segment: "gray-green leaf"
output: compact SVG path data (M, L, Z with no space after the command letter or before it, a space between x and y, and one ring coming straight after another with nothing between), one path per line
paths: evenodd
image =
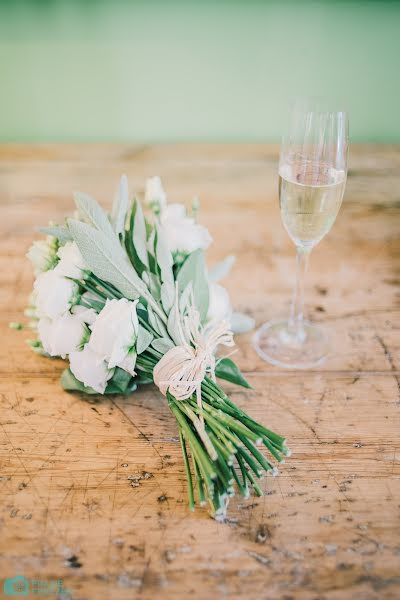
M139 325L137 338L136 347L137 354L140 354L144 352L150 344L154 338L152 334L141 325Z
M40 227L38 232L48 235L56 237L61 243L65 243L72 240L72 236L69 231L66 227L59 226L59 227L56 226L52 227Z
M96 200L92 198L87 194L82 192L76 192L74 195L75 202L81 216L85 222L94 227L108 236L115 236L113 228L106 214Z
M189 306L190 306L190 302L192 294L192 284L190 281L188 284L181 294L179 301L180 314L181 312L182 316L186 311Z
M168 334L166 329L163 323L159 317L152 309L149 305L147 311L148 315L149 323L154 330L162 337L168 337Z
M163 229L159 226L157 229L156 254L157 262L160 268L161 274L161 279L163 283L170 283L173 285L174 281L173 270L172 271L173 263L173 259L167 243Z
M167 352L172 348L174 347L174 345L172 341L168 338L157 338L159 339L154 339L151 344L152 347L156 350L164 355Z
M223 260L218 263L211 268L208 275L210 281L216 282L222 279L228 275L230 271L236 260L235 255L229 255Z
M161 300L164 310L168 314L172 307L174 303L175 297L175 288L172 282L164 282L161 287Z
M202 323L206 320L209 304L209 286L205 268L204 254L200 248L189 255L182 266L178 274L177 279L180 293L182 293L190 282L192 281L194 300L197 310L199 311Z
M174 305L170 311L168 318L167 327L169 335L176 345L181 345L183 342L180 330L178 319L180 318L176 310L176 305Z
M148 286L151 293L155 300L159 301L161 297L161 293L160 282L159 278L156 275L152 273L147 273L149 282Z
M133 242L136 252L143 265L148 268L149 264L146 245L146 228L145 221L142 209L140 202L136 199L134 207L134 211Z
M146 287L129 262L114 234L110 237L88 225L79 221L69 218L68 223L69 229L82 254L82 256L92 272L98 277L112 284L127 298L132 300L137 298L141 295L148 297L148 292Z
M128 181L126 175L122 175L119 184L118 191L115 197L112 208L111 215L111 219L116 235L124 234L125 230L125 222L128 209L129 205L129 198Z

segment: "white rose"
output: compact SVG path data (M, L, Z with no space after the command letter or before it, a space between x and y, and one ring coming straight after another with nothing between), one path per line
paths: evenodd
M108 367L111 368L118 366L128 372L133 376L136 374L134 370L136 359L136 353L135 348L139 325L136 310L137 300L133 302L124 298L119 300L108 300L91 327L92 332L89 343L90 348L108 363Z
M159 207L161 211L166 207L167 201L166 194L163 188L160 177L154 176L155 177L148 178L146 182L145 195L145 200L146 204L150 206L154 203L158 203Z
M104 394L108 380L112 377L114 370L108 368L104 360L86 344L82 351L74 351L69 354L70 369L74 376L86 386L93 388L97 393Z
M77 279L82 278L82 270L87 269L87 267L80 251L77 245L74 241L70 241L63 246L59 248L57 254L60 259L55 269L61 276Z
M209 290L210 294L209 299L209 305L207 317L207 321L210 322L216 323L223 320L227 320L231 324L232 316L232 308L228 292L222 285L211 282L209 285Z
M34 289L36 293L36 303L37 315L40 317L47 317L53 319L61 316L67 312L73 303L74 295L77 291L78 287L74 282L61 276L56 270L51 270L40 274L34 283Z
M211 244L212 239L207 229L203 226L197 224L193 218L188 217L184 205L180 204L168 204L162 211L160 217L160 223L165 233L170 252L179 252L190 253L197 249L205 249Z
M73 315L68 312L55 320L43 316L38 323L38 333L44 349L50 356L60 356L64 358L72 352L78 350L88 336L89 332L82 319L78 316Z
M53 268L57 262L57 241L55 237L51 236L47 236L46 238L33 243L26 255L33 265L35 274L41 273Z

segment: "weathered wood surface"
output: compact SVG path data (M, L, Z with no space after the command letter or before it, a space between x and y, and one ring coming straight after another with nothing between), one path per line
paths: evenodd
M211 520L203 508L189 514L186 502L186 484L174 420L160 394L152 386L128 398L88 399L61 391L58 381L63 362L37 357L24 343L27 333L8 330L8 321L20 319L32 281L30 266L24 257L38 225L61 218L72 209L71 191L81 188L108 204L120 174L126 171L134 188L141 193L145 176L161 174L171 199L182 201L199 194L202 202L201 218L216 240L209 254L210 262L232 252L238 256L237 265L226 282L236 307L255 315L258 324L287 310L294 269L294 250L280 222L277 195L277 148L259 145L189 146L54 145L50 146L0 146L1 291L0 540L0 577L24 574L31 579L63 579L74 600L152 598L224 598L300 600L374 600L400 597L399 459L400 405L399 299L400 267L399 229L400 149L395 147L353 147L345 201L334 228L313 254L308 286L309 315L326 327L333 337L334 353L322 367L308 372L284 371L268 366L256 357L249 334L238 339L238 361L254 387L252 392L231 388L233 398L256 418L287 436L294 454L281 469L281 477L265 480L265 497L246 501L238 497L231 502L229 520L224 525ZM127 476L147 470L152 476L133 489Z

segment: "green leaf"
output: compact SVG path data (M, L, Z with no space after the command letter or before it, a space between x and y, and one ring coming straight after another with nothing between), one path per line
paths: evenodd
M212 267L209 271L209 280L212 281L217 282L227 276L229 273L236 260L235 255L229 255L223 260Z
M175 345L181 345L183 342L182 337L180 332L179 321L180 315L179 310L177 315L176 305L175 303L170 312L168 318L167 326L169 337L174 341Z
M77 192L74 195L75 202L81 216L85 222L94 227L108 236L115 237L115 234L112 226L106 214L98 202L85 193Z
M127 298L133 300L137 298L141 295L148 297L148 290L129 262L114 234L110 237L88 225L72 219L68 219L68 223L69 229L82 254L83 257L90 269L96 276L113 285Z
M134 378L128 373L120 368L118 366L115 370L113 377L109 381L105 390L105 394L126 394L130 393L135 390L137 386Z
M151 374L146 373L142 371L139 371L138 374L135 379L138 386L139 385L144 385L148 384L153 383L153 378Z
M148 268L149 264L146 243L147 243L146 228L145 220L140 202L137 199L134 204L133 211L134 215L133 232L132 230L133 238L133 244L137 254L140 260L145 267Z
M134 391L137 386L135 379L127 372L117 367L112 378L108 383L104 394L128 394ZM88 386L86 386L73 375L69 368L66 368L61 375L61 384L64 390L69 391L76 391L91 395L101 395L92 388Z
M125 233L125 220L129 205L129 198L128 181L126 175L122 175L119 184L118 191L115 197L111 213L111 219L114 229L114 230L117 235Z
M63 371L60 379L61 385L65 391L79 391L91 395L95 394L99 394L92 387L86 386L73 375L69 368L68 368Z
M148 287L153 297L158 301L161 299L161 294L160 281L158 277L152 273L148 272L146 272L141 276L145 275L148 277L143 279L147 282L148 280Z
M223 358L217 362L215 372L216 376L227 381L231 382L246 388L252 389L252 387L246 380L243 376L239 369L233 361L229 358Z
M164 355L169 350L174 347L174 345L172 341L168 338L157 338L159 339L154 339L151 344L152 347L156 350Z
M200 314L201 321L204 322L207 316L209 304L209 286L205 266L203 250L199 249L189 255L183 264L179 271L177 278L180 293L182 293L190 282L192 282L193 292L195 304Z
M161 298L164 310L168 314L171 309L175 299L175 291L173 269L173 259L170 251L162 228L158 228L156 242L156 258L160 269L162 285L161 290Z
M71 234L66 227L59 226L59 227L56 226L52 227L41 227L37 230L41 233L55 237L62 243L65 243L73 239Z
M190 305L192 294L192 282L189 282L188 284L181 294L179 301L179 305L180 313L184 315L187 309Z
M161 301L164 309L167 314L169 313L174 303L175 299L175 288L173 282L166 282L161 285Z
M147 240L147 246L149 265L150 271L158 276L159 276L155 254L155 244L156 238L155 231L154 227L146 223L146 227L148 239Z
M167 337L168 335L167 331L163 323L159 317L152 309L149 305L147 311L148 317L148 321L151 326L160 336L161 337Z
M141 325L139 325L137 338L136 347L137 354L140 354L144 352L153 340L153 335L146 329Z
M135 205L133 205L131 211L129 221L129 230L125 238L125 246L130 260L135 270L141 275L146 271L146 266L142 262L139 257L133 241L134 226L135 214Z

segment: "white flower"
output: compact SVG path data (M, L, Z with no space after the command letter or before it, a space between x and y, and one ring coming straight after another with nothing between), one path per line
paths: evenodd
M177 252L190 253L197 249L206 249L211 244L212 239L207 229L203 226L196 223L194 218L188 217L184 205L172 203L166 206L161 212L160 219L160 223L165 233L169 249L172 253Z
M146 181L145 200L148 205L153 206L153 210L159 215L159 222L165 234L169 249L172 253L179 252L186 254L190 253L197 249L205 249L211 244L212 240L211 236L206 228L196 223L194 218L188 216L184 205L177 203L168 204L166 195L159 177L155 176ZM156 206L157 210L155 210L154 205Z
M82 351L74 351L69 354L70 369L74 376L86 386L89 386L102 395L106 388L108 380L113 376L113 369L108 369L107 365L103 359L86 344Z
M150 206L155 203L158 203L159 209L162 211L165 207L167 203L166 194L163 188L160 177L154 176L155 177L148 178L146 182L145 195L145 200L146 204Z
M118 366L128 372L134 377L135 373L134 369L136 360L136 353L135 348L139 325L136 310L137 300L133 302L124 298L119 300L108 300L91 327L92 332L89 343L90 348L108 363L108 367L111 368Z
M98 316L95 310L81 305L74 305L71 310L72 314L77 315L81 321L89 325L93 324L97 317Z
M36 303L37 315L40 317L47 317L53 319L61 316L66 313L74 302L74 294L76 294L78 287L74 282L61 276L56 270L52 270L40 274L34 283L34 289L36 293Z
M55 237L51 236L47 236L46 238L33 243L26 255L33 265L35 274L41 273L53 268L57 262L57 241Z
M216 323L225 320L231 323L232 317L232 308L228 292L222 285L211 282L209 285L209 290L210 294L209 299L209 305L207 317L208 322Z
M88 335L88 330L81 318L67 312L62 316L54 320L44 317L41 318L38 323L38 333L44 349L50 356L60 356L64 358L72 352L78 350Z
M82 278L82 270L87 269L87 266L77 245L74 241L69 241L64 246L60 247L57 254L60 259L55 269L61 276L77 279Z

